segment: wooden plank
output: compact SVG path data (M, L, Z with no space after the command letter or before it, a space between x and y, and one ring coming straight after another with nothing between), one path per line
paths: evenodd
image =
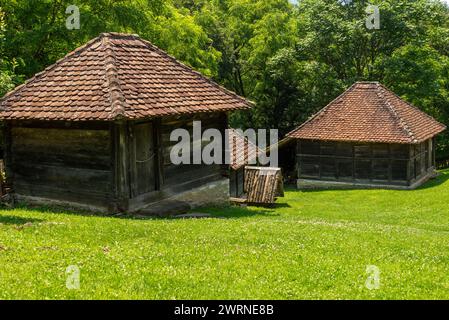
M108 170L111 170L110 155L99 155L92 152L92 154L84 154L52 153L41 152L39 153L15 150L13 157L15 161L19 163L31 161L36 164L49 165L57 167L63 167L65 166L77 168Z
M164 167L164 157L162 152L163 148L163 144L161 136L161 120L157 118L154 122L153 128L154 144L155 144L156 156L155 160L156 166L156 190L160 190L161 188L164 183L164 177L163 173Z
M106 202L111 200L112 179L111 160L111 138L108 126L94 129L92 124L88 125L89 129L80 129L84 126L69 126L61 124L52 127L51 123L39 123L30 121L25 124L14 122L20 126L11 128L9 136L10 142L8 160L8 166L15 179L13 189L16 193L26 196L44 197L50 199L71 201L76 200L87 203L100 200Z
M128 130L128 126L127 122L123 121L117 121L114 126L115 160L114 174L116 187L116 193L114 197L117 204L117 210L126 210L128 205L128 200L130 199L131 195L129 180L129 158L128 145L129 139Z
M41 185L31 184L23 182L18 182L15 186L15 193L21 195L61 201L72 202L97 206L108 208L111 203L111 199L102 193L98 193L93 191L83 190L85 191L80 190L77 192L73 192L69 190L61 189L46 185Z
M74 129L91 130L109 130L109 123L104 121L48 121L26 120L13 120L9 121L12 127L35 128L44 128L70 130Z
M37 153L42 153L43 149L47 153L51 153L84 154L88 155L95 151L95 154L108 155L110 151L109 138L109 131L105 130L82 130L76 129L72 130L32 128L14 127L11 132L14 151L25 151Z
M230 196L233 197L237 197L239 196L238 187L237 175L237 171L231 170L230 173L229 177L230 189Z
M133 125L133 162L131 166L133 169L133 181L132 183L133 197L153 191L156 189L155 172L155 153L153 135L153 128L152 123L148 122L149 123L144 123Z
M277 194L283 193L279 186L279 182L283 180L282 179L281 170L278 168L250 167L245 167L245 188L247 188L247 199L248 203L261 204L272 204L275 202Z
M111 171L107 170L83 169L77 168L49 166L31 163L16 163L14 165L15 178L16 182L20 181L42 186L47 185L57 188L71 190L72 192L81 190L96 191L100 191L106 194L109 193L111 181Z
M3 140L4 150L4 157L5 173L6 179L5 183L8 185L12 186L14 182L13 160L11 150L11 126L10 122L5 122L3 129L3 136L4 142Z
M245 198L240 198L230 197L229 201L233 203L242 204L247 203L247 199Z

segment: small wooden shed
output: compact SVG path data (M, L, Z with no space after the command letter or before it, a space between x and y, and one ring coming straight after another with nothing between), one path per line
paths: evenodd
M4 125L4 156L7 180L13 191L13 195L18 199L48 203L61 202L112 211L134 211L156 201L181 195L183 201L224 201L229 195L229 182L226 176L230 166L197 164L175 165L170 162L170 151L175 142L170 142L170 133L177 128L184 128L191 132L193 120L202 120L202 129L215 128L224 133L227 126L227 112L251 107L248 101L227 90L178 61L150 43L134 35L111 33L105 33L72 52L5 96L0 102L0 119ZM207 143L200 138L193 137L190 145Z
M245 168L245 176L244 189L246 193L246 203L260 205L273 205L278 197L284 197L283 179L281 169L273 167L255 167L249 166Z
M435 136L445 130L445 126L399 97L378 82L358 82L299 127L288 134L286 139L297 141L297 153L298 187L313 187L360 186L370 187L375 186L403 188L415 188L428 179L435 171Z

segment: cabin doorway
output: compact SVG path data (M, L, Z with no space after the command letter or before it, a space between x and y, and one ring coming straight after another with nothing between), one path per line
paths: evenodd
M132 146L133 148L131 165L133 174L132 179L131 189L133 197L149 193L157 190L156 177L157 150L155 144L153 123L149 122L137 123L132 126L132 138L133 142Z

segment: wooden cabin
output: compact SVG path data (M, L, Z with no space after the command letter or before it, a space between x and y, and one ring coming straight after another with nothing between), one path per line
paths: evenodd
M135 211L163 199L180 199L194 203L227 201L229 194L228 165L173 165L170 160L170 150L176 142L170 141L170 133L177 128L185 128L191 132L193 120L202 120L202 129L215 128L223 132L227 127L227 113L234 110L249 108L250 103L189 68L150 43L134 35L105 33L72 52L5 96L0 102L0 119L3 123L4 151L6 178L13 191L13 196L20 201L47 203L61 203L92 208L104 211ZM192 137L191 145L209 143Z
M296 149L298 178L298 187L305 188L351 186L402 188L408 189L417 187L434 174L435 168L435 136L445 130L445 126L415 107L406 102L378 82L358 82L299 127L288 134L286 139L296 141Z

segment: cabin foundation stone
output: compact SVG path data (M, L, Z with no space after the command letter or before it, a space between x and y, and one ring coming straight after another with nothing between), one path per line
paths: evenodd
M319 180L305 179L297 179L296 185L298 190L332 190L359 189L379 189L402 190L413 190L417 188L424 183L433 178L437 176L436 171L432 168L427 174L416 181L412 184L408 186L395 185L389 184L380 184L368 183L352 182L330 181Z
M176 195L170 198L172 200L184 201L189 203L193 209L194 208L211 205L216 206L220 206L229 205L229 179L220 179L222 180L215 181L194 189Z
M106 214L110 213L114 211L109 208L104 206L84 204L80 202L74 202L62 200L58 200L47 198L31 196L16 194L13 195L14 203L23 204L30 206L39 206L55 208L59 208L63 210L86 211L98 214Z

